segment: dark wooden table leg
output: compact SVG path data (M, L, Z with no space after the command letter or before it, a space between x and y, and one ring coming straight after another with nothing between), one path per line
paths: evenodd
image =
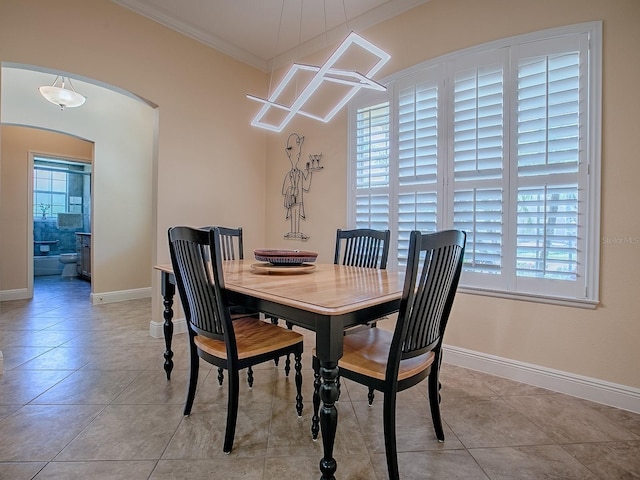
M321 480L335 480L335 474L337 467L337 463L333 456L333 450L337 428L338 414L335 403L338 397L338 389L336 381L338 374L338 370L337 363L331 362L321 362L320 372L322 379L322 384L320 390L320 397L322 401L322 405L320 411L320 425L323 443L324 455L320 462L320 469L322 473Z
M163 327L166 349L164 355L164 369L166 373L167 380L170 380L171 372L173 368L173 353L171 349L174 325L172 321L173 317L173 300L175 293L175 286L170 274L163 272L161 281L162 285L162 291L164 309L163 312L164 323Z

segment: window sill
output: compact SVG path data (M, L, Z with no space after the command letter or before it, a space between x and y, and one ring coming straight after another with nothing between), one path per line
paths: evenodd
M600 302L596 300L580 299L573 299L556 297L530 294L508 292L460 286L458 286L458 292L461 293L514 300L548 304L587 309L596 309Z

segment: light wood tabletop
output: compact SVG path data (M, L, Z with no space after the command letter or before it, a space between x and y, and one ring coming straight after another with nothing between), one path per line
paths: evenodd
M375 305L399 299L402 293L404 274L385 270L318 263L313 270L292 270L296 273L288 273L287 267L273 268L267 272L255 267L264 265L253 260L223 261L225 288L238 293L293 306L324 315L341 315ZM155 268L168 273L173 273L171 265L160 265Z
M305 273L287 274L285 266L282 273L262 273L251 266L256 262L245 260L238 262L227 262L223 265L226 288L241 293L284 303L324 315L340 315L352 312L366 307L400 298L403 286L403 275L385 270L325 264L316 264L316 268Z

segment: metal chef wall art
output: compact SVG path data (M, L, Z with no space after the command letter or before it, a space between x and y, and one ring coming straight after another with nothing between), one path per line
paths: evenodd
M310 190L313 173L324 169L320 164L322 154L309 155L309 160L305 162L304 169L300 168L299 164L302 153L302 147L305 137L301 136L296 133L291 133L287 140L285 151L290 162L291 168L285 175L282 188L282 194L284 197L284 206L286 210L286 215L285 219L289 221L289 232L284 235L284 238L306 240L310 238L300 230L300 221L306 219L304 204L304 194Z

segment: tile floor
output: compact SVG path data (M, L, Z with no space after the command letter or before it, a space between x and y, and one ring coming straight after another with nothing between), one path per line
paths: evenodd
M35 295L32 301L9 301L0 303L0 349L4 356L5 373L0 376L0 480L95 479L123 480L208 479L318 479L321 442L312 442L309 428L312 385L308 347L304 359L305 412L301 420L294 413L294 380L285 378L282 368L267 364L257 369L254 389L241 388L238 430L232 454L222 454L227 389L218 387L215 373L205 364L191 417L182 416L187 374L186 336L175 336L175 369L170 383L166 381L162 367L163 341L149 337L150 303L149 299L94 306L89 302L89 284L81 280L39 277L35 283ZM640 479L640 416L512 381L444 364L442 378L442 410L445 423L445 444L435 441L423 384L399 395L398 438L401 474L403 479L604 479ZM335 453L338 464L337 479L387 479L382 435L381 400L367 407L365 389L345 381L339 405L339 424ZM305 344L313 345L313 335L309 335Z

